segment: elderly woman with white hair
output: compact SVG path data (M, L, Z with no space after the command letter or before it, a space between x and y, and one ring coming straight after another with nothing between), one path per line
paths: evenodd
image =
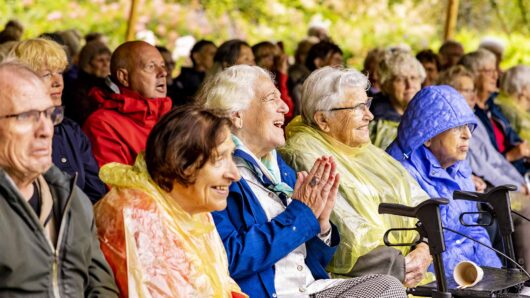
M339 183L339 176L336 172L336 165L332 157L319 156L306 172L295 173L276 152L276 148L285 144L282 126L288 109L268 72L256 66L237 65L226 69L207 81L198 94L198 101L219 115L228 116L232 122L232 137L235 144L234 160L243 178L230 186L226 210L212 213L214 220L228 255L230 273L246 294L255 297L405 297L405 291L400 282L391 276L371 275L349 279L330 279L325 268L334 253L339 242L339 234L329 220L335 201Z
M415 94L421 89L421 85L426 76L425 70L419 61L410 53L401 49L386 50L383 58L380 62L378 72L381 91L374 96L373 103L370 110L374 116L375 121L370 124L370 136L373 144L383 149L387 148L397 135L397 128L401 118L408 104Z
M530 142L530 67L525 65L517 65L507 70L501 78L501 91L496 100L497 104L501 107L502 111L510 122L512 126L522 139L527 142Z
M503 112L496 102L497 92L497 82L498 76L495 64L496 60L495 55L487 50L483 49L478 50L464 55L459 63L472 72L475 77L475 85L477 97L477 102L474 109L476 115L485 126L490 140L497 150L507 158L518 170L522 174L526 173L530 168L525 160L530 157L530 148L526 142L524 142L513 128Z
M341 238L341 242L333 259L328 268L332 273L343 276L359 276L376 273L389 274L400 280L406 287L414 287L423 279L427 268L431 262L428 246L424 242L417 245L413 251L411 247L386 247L383 242L383 235L390 228L414 227L415 220L403 217L378 215L378 205L382 203L394 203L413 206L427 199L427 195L401 165L385 152L370 143L368 124L374 118L368 109L371 102L366 93L369 86L367 77L355 70L327 67L313 72L304 83L303 90L301 117L295 118L287 127L288 138L285 146L279 150L287 162L297 170L307 170L321 154L331 154L337 165L337 171L342 177L336 204L331 216L332 221L337 225ZM393 233L391 241L395 243L413 243L417 234L412 232Z

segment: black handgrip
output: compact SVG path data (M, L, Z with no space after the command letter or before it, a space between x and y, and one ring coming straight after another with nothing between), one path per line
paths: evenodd
M399 204L391 203L380 203L378 209L378 213L381 214L390 214L403 216L410 217L415 217L415 213L416 213L415 207L411 207Z
M378 210L379 214L390 214L409 217L418 218L418 212L425 207L431 205L436 206L449 203L448 199L442 198L438 198L436 199L432 199L426 200L419 204L414 207L411 207L399 204L389 203L380 203Z
M517 187L513 185L503 185L492 188L489 191L485 193L481 193L466 191L454 191L453 195L453 199L458 200L466 200L480 202L486 202L491 203L491 200L495 198L491 197L496 193L500 193L509 191L513 191L517 190Z

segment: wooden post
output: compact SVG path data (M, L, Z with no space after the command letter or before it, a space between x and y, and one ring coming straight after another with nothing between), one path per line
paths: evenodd
M126 40L126 41L130 41L135 39L135 30L137 18L137 0L131 0L131 4L129 16L127 25Z
M459 0L448 0L448 2L446 20L444 31L444 41L446 41L453 38L454 37L454 33L457 21L458 14Z

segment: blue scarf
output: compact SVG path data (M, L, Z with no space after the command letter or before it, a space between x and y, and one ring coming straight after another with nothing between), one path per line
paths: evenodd
M266 155L262 159L258 159L242 142L238 137L232 134L232 139L236 147L234 154L234 158L238 158L244 162L244 166L248 169L257 177L261 184L271 191L277 194L285 205L287 205L287 198L292 197L293 189L288 184L282 181L281 174L278 163L277 154L276 150L273 150Z

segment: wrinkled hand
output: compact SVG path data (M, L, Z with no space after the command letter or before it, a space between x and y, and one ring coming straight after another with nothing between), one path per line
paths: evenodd
M476 192L484 192L487 186L486 182L478 176L472 175L472 177L471 177L476 189Z
M331 191L334 183L335 171L333 165L333 174L332 171L332 166L328 158L329 157L321 157L316 160L309 174L305 172L301 172L297 173L297 181L294 188L293 199L296 199L307 205L313 212L316 218L320 218L321 215L326 205L329 194Z
M526 158L530 157L530 147L529 147L527 142L525 141L517 145L506 153L505 156L508 161L512 162L526 157Z
M425 272L432 261L432 258L429 251L428 245L424 243L420 243L415 247L417 248L410 252L405 258L405 278L403 283L405 287L410 288L415 287L424 277Z

